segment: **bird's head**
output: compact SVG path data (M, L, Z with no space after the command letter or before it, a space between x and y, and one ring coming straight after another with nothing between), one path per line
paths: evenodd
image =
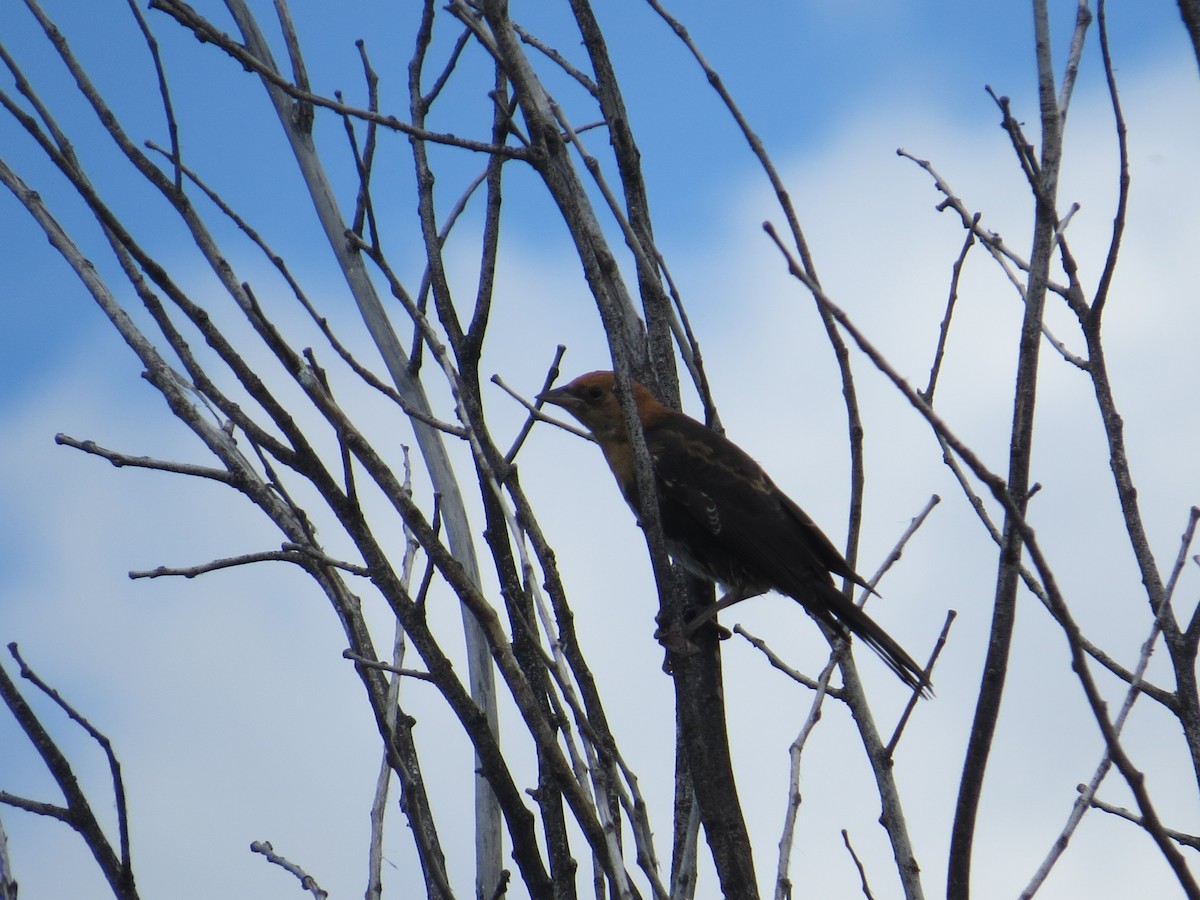
M624 416L615 393L615 377L612 371L594 371L578 377L565 386L544 392L536 398L541 401L561 407L583 424L599 441L624 439L626 433ZM644 385L634 381L631 386L639 417L643 424L647 424L659 413L666 410Z

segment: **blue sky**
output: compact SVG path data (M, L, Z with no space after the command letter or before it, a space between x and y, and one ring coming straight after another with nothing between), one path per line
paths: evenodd
M956 123L985 126L996 122L995 108L983 93L984 85L1032 102L1033 77L1030 15L1023 4L989 4L985 10L954 2L850 3L833 6L822 3L755 3L730 16L719 2L691 4L686 25L766 143L777 155L825 146L866 108L903 114L932 107ZM599 13L612 30L611 51L622 75L638 86L626 98L641 141L649 148L668 147L670 155L647 153L651 198L658 217L683 235L730 180L753 177L748 151L681 42L670 40L661 21L646 5L625 3ZM247 125L266 106L263 94L248 89L237 65L207 65L202 80L189 77L191 64L214 56L158 13L148 15L165 49L176 104L190 107L182 132L186 149L218 167L221 190L274 203L300 185L293 171L275 165L284 142L273 122ZM7 304L5 353L0 361L0 403L19 395L22 382L56 363L91 328L106 326L62 294L81 290L32 229L10 229L2 253L6 293L39 301ZM106 16L71 4L47 5L135 137L166 142L160 107L133 21L118 3ZM7 40L32 81L73 128L92 138L101 182L139 191L141 185L96 142L97 128L59 63L49 53L32 18L15 3L5 15ZM361 74L352 41L366 34L359 21L387 21L381 4L355 3L355 13L331 22L319 4L298 3L294 10L299 27L323 38L310 54L314 79L361 99ZM1122 67L1148 66L1166 54L1185 54L1186 39L1173 4L1158 2L1129 7L1118 3L1109 14ZM10 119L0 124L6 152L41 190L52 190L57 178ZM315 236L301 205L294 216L280 215L271 234L282 247ZM1058 3L1055 9L1060 56L1074 4ZM383 88L394 103L403 99L402 59ZM535 7L527 15L546 17L549 36L564 32L565 8L557 17ZM386 44L366 38L377 69L388 70ZM80 212L63 198L53 209L69 223ZM2 198L5 220L24 216L9 197ZM220 149L233 133L254 148ZM1085 72L1099 65L1095 40L1085 57ZM199 8L227 27L223 7ZM1080 92L1102 87L1084 77ZM29 259L48 259L44 267L21 264ZM330 121L331 138L341 126Z
M127 569L191 563L278 543L258 516L214 486L113 468L52 443L59 430L133 453L197 460L198 449L140 377L132 357L17 203L0 194L0 451L5 461L0 481L0 642L18 640L28 658L115 739L130 778L139 880L146 896L292 896L296 885L244 849L256 838L305 863L334 896L362 890L366 809L377 763L366 713L328 610L300 576L278 566L177 582L128 582ZM1030 14L1027 4L881 3L691 3L676 10L766 143L794 196L826 286L913 380L923 381L960 235L923 172L893 153L900 146L929 159L1018 251L1027 253L1029 199L984 84L1012 97L1016 114L1037 130ZM811 307L762 235L760 222L779 217L763 177L694 63L645 5L621 2L599 9L639 138L660 242L697 327L727 428L837 540L845 524L845 441L837 382ZM1131 132L1134 186L1129 235L1109 319L1111 360L1159 565L1173 557L1188 505L1198 502L1194 376L1200 99L1196 65L1172 2L1115 5L1109 24ZM949 605L961 612L933 702L922 707L899 763L904 788L926 801L909 810L930 895L941 893L949 817L984 639L995 556L917 419L856 355L868 430L868 492L862 568L871 570L932 492L945 501L887 586L876 615L905 645L925 650ZM641 538L591 447L542 429L523 452L524 485L541 505L592 645L589 650L664 841L669 833L670 694L650 632L653 607ZM981 818L978 896L1014 897L1046 850L1101 747L1057 634L1030 602L1019 615L1016 666ZM363 339L259 84L159 13L147 13L164 50L188 159L263 230L358 346ZM1046 349L1035 465L1044 487L1037 519L1085 630L1129 660L1144 633L1137 583L1118 529L1088 387ZM596 316L554 213L529 176L515 171L505 209L509 227L485 369L525 387L537 384L557 342L569 344L567 372L606 363ZM849 827L882 895L893 892L866 769L843 711L831 710L806 758L801 836L792 874L820 897L858 890L836 830ZM942 411L995 468L1003 467L1017 303L992 264L979 253L968 262ZM20 3L0 0L0 36L68 130L99 185L139 234L201 296L214 281L158 199L118 163ZM737 759L764 885L773 873L789 744L809 699L778 680L749 648L732 641L724 652ZM333 14L311 1L293 6L316 88L362 97L355 39L363 36L384 81L384 107L402 112L409 29L389 3L355 3ZM151 73L124 4L46 3L136 139L166 139ZM1093 30L1069 124L1062 201L1083 204L1069 232L1093 284L1111 218L1113 152ZM1126 825L1093 813L1039 897L1174 896L1160 856ZM103 895L92 862L61 826L1 809L24 898ZM114 271L93 224L10 118L0 116L0 156L34 187L108 275ZM775 597L744 604L727 621L780 639L797 666L812 671L824 660L816 632L790 601ZM427 764L445 802L467 814L453 787L470 762L444 712L415 685L408 698L432 747ZM394 188L382 217L406 277L415 266L406 142L390 136L377 184ZM1171 722L1139 706L1135 749L1155 788L1189 776ZM19 734L0 720L0 788L44 798L50 789ZM388 844L395 895L414 878L404 822L394 821ZM552 42L564 36L565 11L514 3L514 14ZM899 698L887 672L866 657L860 663L885 721ZM1195 794L1158 790L1166 820L1195 831ZM448 204L482 161L454 151L439 185ZM234 239L228 250L241 275L278 292L261 261ZM88 783L103 792L101 763L60 723ZM460 891L468 895L469 855L459 834L446 839ZM317 134L333 159L345 158L340 122L326 121ZM1075 4L1057 2L1053 10L1060 63ZM503 435L520 417L497 401L494 428ZM463 116L482 100L464 86L452 109ZM597 522L585 541L572 538L582 508ZM471 242L452 245L470 287ZM198 10L224 22L222 5L203 1ZM1070 341L1070 324L1053 308L1050 319ZM614 574L612 553L632 561ZM1180 602L1196 597L1194 574Z

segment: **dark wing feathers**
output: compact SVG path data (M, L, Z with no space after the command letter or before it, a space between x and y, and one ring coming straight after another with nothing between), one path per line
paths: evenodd
M795 599L820 621L843 634L849 631L865 641L901 679L915 688L925 684L920 666L874 621L836 588L828 572L847 577L865 588L866 584L809 516L774 485L759 465L737 446L706 426L681 414L664 417L646 429L647 445L654 458L664 519L670 515L691 517L691 525L708 536L709 555L722 555L741 564L743 578L761 590L774 589Z
M828 581L827 570L850 576L861 582L832 543L797 505L782 493L753 459L725 438L692 419L679 414L646 432L664 500L680 504L726 548L778 591L790 593L810 591L814 577Z
M872 593L876 593L861 576L854 572L829 538L823 533L812 519L789 497L781 491L777 492L785 511L797 524L821 564L830 572L850 579L854 583Z

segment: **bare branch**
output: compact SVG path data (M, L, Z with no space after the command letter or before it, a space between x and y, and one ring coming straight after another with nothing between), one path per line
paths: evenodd
M1111 754L1106 751L1088 784L1079 786L1080 795L1075 802L1065 825L1041 864L1020 896L1020 900L1030 900L1040 888L1063 853L1090 805L1095 805L1095 794L1110 770L1112 761ZM1162 614L1165 610L1165 605L1152 624L1150 634L1143 643L1137 666L1128 679L1129 688L1114 724L1115 731L1120 734L1143 687L1141 682L1146 670L1162 627ZM1173 591L1200 521L1200 509L1193 507L1181 541L1181 547L1168 586L1168 598Z
M814 691L822 692L837 699L842 699L841 689L822 684L821 678L813 679L790 666L768 646L764 639L757 637L749 632L738 623L733 629L734 633L739 634L764 655L773 666L798 683ZM827 667L826 671L832 672L832 667Z
M1112 805L1093 797L1089 802L1092 807L1124 819L1145 828L1146 824L1144 818L1125 808ZM1182 845L1200 851L1200 836L1183 833L1171 828L1163 828L1164 833L1173 840ZM1080 789L1084 789L1081 784Z
M114 851L81 788L70 764L0 664L0 697L32 743L67 802L66 809L19 798L7 793L0 795L0 801L32 812L57 818L69 825L81 837L100 867L114 895L121 900L136 900L137 895L130 854L126 800L120 766L108 738L97 730L53 689L47 685L24 663L14 642L7 647L20 666L21 675L33 683L86 731L103 749L108 760L113 786L120 845L119 854Z
M270 65L256 56L244 45L238 43L197 14L185 4L176 0L150 0L149 8L161 10L195 33L197 37L220 48L245 68L261 77L296 101L318 107L328 109L338 114L364 120L418 139L483 153L522 159L526 154L524 149L497 145L458 137L452 134L434 132L414 127L392 115L386 115L370 110L347 105L303 89L284 78Z
M847 829L842 829L841 833L845 847L849 853L859 875L861 887L864 897L868 900L874 900L873 896L870 890L866 875L865 869L850 841L849 835Z
M998 234L980 226L981 213L971 213L929 161L918 157L902 149L897 149L897 155L910 160L926 171L934 179L935 187L946 197L937 207L939 211L950 209L957 213L965 228L978 239L1001 268L1010 283L1024 302L1026 298L1026 288L1019 278L1017 272L1029 273L1030 263L1009 248ZM1050 344L1067 362L1085 371L1089 365L1087 360L1071 352L1062 341L1058 339L1047 325L1042 323L1042 333ZM1062 285L1048 278L1047 289L1071 302L1074 295L1071 287Z
M1164 834L1145 786L1144 774L1136 769L1120 743L1107 711L1107 706L1097 688L1084 658L1082 635L1069 610L1033 530L1025 520L1021 507L1010 495L1005 480L989 470L969 448L955 436L945 423L869 341L847 316L799 266L775 235L773 227L768 222L763 226L773 238L788 262L789 271L825 306L877 368L886 375L930 425L989 488L1004 507L1042 578L1049 599L1070 646L1073 667L1114 761L1136 797L1148 830L1189 895L1200 897L1200 889L1177 851Z
M948 337L951 320L958 295L958 285L963 264L970 249L975 242L980 213L976 213L972 218L972 225L968 232L962 248L953 266L946 311L940 326L938 340L927 386L923 394L927 402L932 403Z
M585 440L595 442L594 437L588 432L570 423L562 421L541 411L544 405L540 400L536 404L530 402L505 383L503 379L497 374L492 376L491 381L507 393L520 404L525 407L530 414L526 426L535 421L541 421L559 428ZM528 427L523 426L521 432L506 457L506 461L511 462L523 441L523 436L528 433ZM543 387L543 391L553 384L553 379L549 376Z
M56 805L32 800L12 794L6 791L0 791L0 803L35 814L58 820L68 825L72 825L72 814L70 809Z
M17 892L18 886L13 877L13 872L9 854L7 838L2 821L0 821L0 900L17 900ZM0 802L3 802L2 796Z
M779 853L777 861L774 896L776 900L789 900L792 895L792 884L790 876L790 865L795 832L802 795L800 791L800 765L803 751L809 737L822 716L825 695L834 691L828 684L836 665L835 660L831 658L821 673L814 687L815 691L809 710L797 736L789 747L789 780L788 801L782 833L779 842Z
M1130 186L1129 154L1127 128L1117 88L1112 60L1109 47L1106 13L1106 0L1098 0L1098 22L1099 40L1107 85L1114 118L1114 125L1119 156L1118 185L1118 196L1109 247L1104 267L1096 288L1090 315L1092 328L1098 328L1108 297L1125 228Z
M504 383L502 378L497 374L493 374L491 381L523 405L530 413L504 457L505 462L511 465L529 433L531 432L534 422L538 420L540 411L545 404L539 400L536 404L531 404ZM559 365L566 350L565 345L559 344L556 349L555 355L538 395L550 389L560 372ZM578 435L591 439L591 435L573 427L570 429ZM564 422L562 427L567 427Z
M160 460L145 456L134 456L101 447L91 440L79 440L64 434L60 433L55 435L56 444L67 446L107 459L115 467L137 467L193 476L217 481L227 484L233 484L235 478L229 471L191 464Z
M334 559L313 548L293 542L285 542L280 551L264 551L242 554L188 567L175 567L159 566L150 570L135 570L128 573L130 579L155 578L166 576L175 576L189 579L218 570L269 561L289 562L304 567L314 564L341 569L357 576L369 578L371 574L370 569L361 565Z
M169 157L175 165L174 187L178 191L182 191L181 153L178 135L178 127L158 43L135 0L128 0L128 5L145 40L152 57L156 73L166 121L171 149Z
M267 861L281 868L295 876L300 883L302 889L312 894L315 900L327 900L329 894L321 888L312 876L308 875L300 866L275 853L269 841L255 841L250 844L250 852L262 854Z
M343 658L350 660L360 665L401 676L428 682L434 682L433 677L428 672L402 667L392 664L366 658L349 650L344 650L342 654Z
M1068 112L1088 29L1092 20L1092 14L1087 0L1077 0L1076 19L1058 98L1058 115L1065 124Z
M599 89L594 81L578 68L574 66L557 50L539 39L515 22L513 28L522 41L536 49L557 65L584 88L589 93L595 96L599 96Z
M919 691L914 690L910 697L890 739L885 747L885 751L888 756L892 756L905 727L921 696ZM947 612L944 624L926 665L925 672L931 674L939 656L944 648L950 628L957 615L957 611L952 609Z

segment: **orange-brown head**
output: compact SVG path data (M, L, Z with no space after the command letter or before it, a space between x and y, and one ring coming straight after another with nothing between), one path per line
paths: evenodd
M566 385L540 394L537 399L561 407L582 423L601 443L627 440L623 413L615 393L615 377L613 372L600 370L581 375ZM670 411L658 401L644 385L634 381L631 386L639 418L644 426Z

